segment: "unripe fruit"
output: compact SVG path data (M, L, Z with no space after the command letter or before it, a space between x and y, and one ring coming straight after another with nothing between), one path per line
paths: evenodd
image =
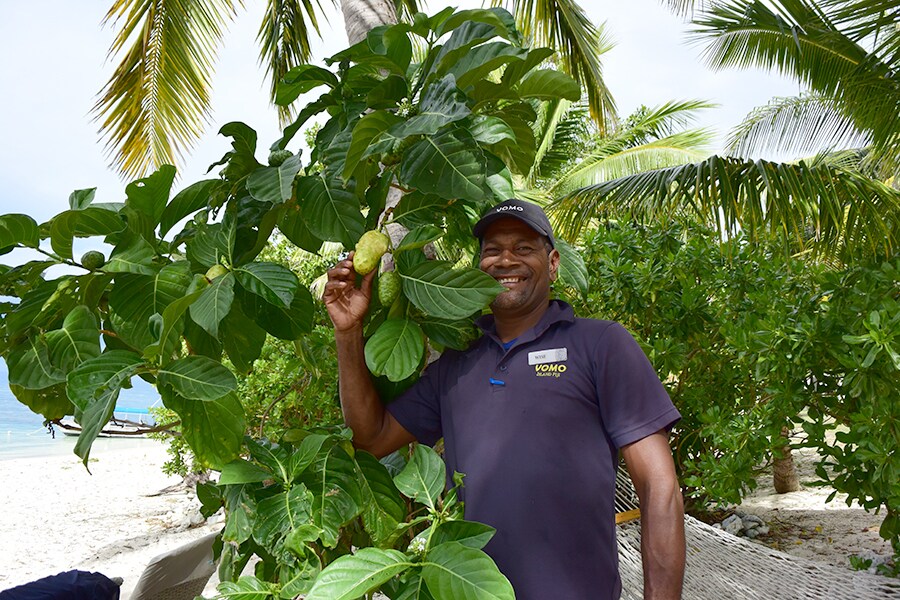
M215 264L209 268L205 275L208 280L211 281L227 273L228 273L228 269L224 266L220 264Z
M356 245L353 261L354 270L361 275L365 275L374 270L378 265L381 258L388 250L390 246L390 238L385 234L379 231L372 230L364 233Z
M401 288L401 279L399 274L395 271L386 271L379 276L378 285L378 295L381 306L391 306L399 295Z
M275 150L269 153L268 160L268 165L276 167L282 165L287 159L292 157L293 153L287 150Z
M89 270L97 270L104 266L105 262L105 258L104 254L98 251L88 251L81 256L81 263L83 267Z

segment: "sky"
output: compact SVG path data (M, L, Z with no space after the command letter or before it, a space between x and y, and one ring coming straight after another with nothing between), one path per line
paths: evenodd
M0 130L4 138L0 146L0 214L16 212L32 215L39 223L68 208L67 198L74 189L98 187L96 202L123 202L125 183L109 166L91 110L98 93L116 66L106 55L116 30L100 24L112 0L44 0L40 2L0 0L3 18L0 22ZM703 99L717 103L719 108L705 112L699 124L715 128L722 137L754 107L766 103L771 97L797 94L797 85L775 75L743 70L712 72L700 62L701 47L686 43L688 24L670 12L659 0L582 0L582 4L595 24L605 23L607 33L618 45L603 57L604 77L624 117L641 105L654 106L670 100ZM261 19L263 0L245 0L246 9L229 27L220 51L213 80L212 111L206 131L180 168L176 189L204 177L207 167L229 150L229 140L216 134L223 123L242 120L259 132L259 159L264 163L267 146L280 135L276 114L269 104L263 68L259 66L256 33ZM314 52L318 58L330 55L347 45L342 20L336 9L331 9L330 25L325 24L324 41L317 41ZM432 0L425 9L432 14L449 4ZM481 6L477 0L462 0L455 5L464 8Z

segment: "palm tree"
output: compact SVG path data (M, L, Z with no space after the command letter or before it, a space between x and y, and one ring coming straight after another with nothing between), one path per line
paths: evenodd
M765 4L756 0L727 0L703 3L706 7L695 19L695 39L707 42L705 55L712 68L753 66L778 70L795 77L807 91L797 98L781 99L753 113L732 135L730 147L742 155L762 148L821 152L812 159L786 163L713 156L702 162L621 177L572 191L559 198L554 207L564 222L576 229L596 213L613 208L658 217L680 209L695 211L727 233L741 229L752 234L765 230L779 234L795 248L807 248L844 258L895 251L900 241L900 193L890 185L897 169L900 134L900 32L895 27L900 11L897 1L873 0L784 0ZM695 3L672 0L672 6L688 11Z
M243 2L229 0L114 0L104 20L120 27L109 54L122 57L94 107L94 115L101 125L101 134L113 164L126 177L141 176L163 164L178 162L202 132L210 105L211 77L215 56L227 23L236 17ZM560 52L562 66L589 90L591 111L599 127L605 128L614 114L613 100L603 81L598 57L610 47L601 29L593 26L576 0L516 0L515 13L535 41L546 43ZM271 81L271 98L275 98L275 86L292 67L311 61L310 35L321 33L321 3L310 0L267 0L265 14L259 30L260 58ZM396 23L400 18L409 19L420 10L417 0L340 0L345 28L351 44L363 39L368 31L380 25ZM290 109L279 111L283 122L290 120Z

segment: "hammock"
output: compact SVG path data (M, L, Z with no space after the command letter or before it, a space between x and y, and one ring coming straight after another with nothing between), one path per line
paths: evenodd
M687 564L684 581L683 599L688 600L829 600L900 599L900 580L842 568L792 556L733 535L685 515L686 551ZM616 502L619 567L623 587L622 600L641 600L643 596L643 577L640 546L640 527L637 497L625 470L620 468L617 478Z

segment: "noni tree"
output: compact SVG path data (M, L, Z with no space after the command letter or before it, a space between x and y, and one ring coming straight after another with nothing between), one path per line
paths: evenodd
M240 122L229 123L220 129L233 146L216 165L219 175L191 184L172 196L175 168L167 166L127 186L123 203L94 203L94 189L72 192L67 209L42 225L22 214L0 216L0 251L32 247L47 258L0 268L0 293L11 300L1 305L0 353L8 363L11 389L20 401L52 421L73 413L83 429L75 450L87 465L92 442L112 414L120 391L138 377L156 385L165 406L179 416L181 433L200 462L224 473L218 487L203 491L208 506L228 509L222 579L233 580L252 553L264 558L253 581L233 584L284 598L328 588L323 567L355 546L377 546L363 556L333 563L364 572L358 586L325 597L354 597L389 580L397 591L418 586L437 598L451 598L445 575L495 589L497 597L511 597L511 589L480 549L489 531L474 525L443 525L456 517L454 491L440 501L444 479L425 450L417 450L393 479L385 467L334 434L292 433L272 442L245 440L246 420L234 372L249 373L268 336L295 341L311 331L315 300L289 268L258 258L276 228L296 246L316 252L326 240L368 252L365 233L399 223L409 231L390 248L396 273L382 281L384 304L374 303L367 327L366 359L386 399L416 378L426 359L426 339L434 347L464 347L474 334L472 320L503 288L488 276L458 260L427 260L422 248L438 240L453 258L474 254L469 225L486 206L514 195L513 180L532 166L536 147L532 124L541 101L579 98L579 85L568 76L542 66L551 51L524 48L510 14L500 8L454 12L449 9L430 17L418 13L412 23L375 28L364 40L326 61L333 69L306 65L287 73L277 99L285 105L317 87L325 92L305 107L260 163L255 130ZM295 134L312 118L323 120L309 159L288 150ZM90 253L76 260L73 239L99 237L113 248L108 257ZM571 281L587 281L582 266L569 251ZM426 514L407 521L406 509L424 504ZM46 270L61 263L73 268L52 279ZM395 206L386 209L388 194L401 196ZM427 489L415 487L428 469ZM408 541L429 531L413 548ZM253 461L238 459L246 449Z

